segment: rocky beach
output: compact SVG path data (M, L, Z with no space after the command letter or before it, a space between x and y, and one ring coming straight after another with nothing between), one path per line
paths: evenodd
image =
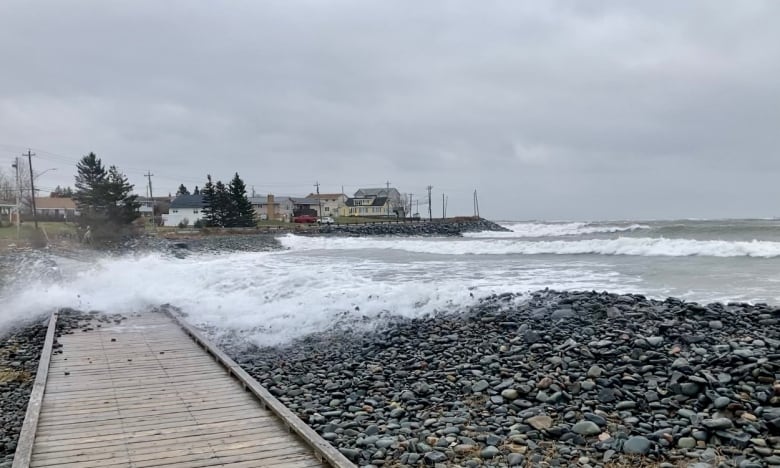
M16 448L17 441L25 416L28 401L35 377L46 333L46 323L37 322L14 330L0 337L0 467L10 467Z
M682 228L668 223L645 224L521 223L507 228L480 219L460 222L323 226L306 234L191 235L176 238L142 237L105 252L75 250L15 251L0 256L0 276L16 286L1 291L10 302L4 334L0 337L1 467L10 464L45 333L45 322L29 319L59 307L131 314L168 304L182 310L278 398L359 466L429 466L752 467L780 465L780 309L773 295L776 267L773 241L745 241L764 235L764 227L742 222L730 229L733 242L714 241L711 227L692 223L684 241L666 238ZM696 291L711 300L658 299ZM674 284L675 290L660 289L660 284ZM728 297L740 297L746 302L728 302Z
M640 296L603 293L540 291L525 300L511 294L489 297L465 314L443 314L409 320L387 318L384 323L369 331L338 327L282 347L227 346L234 358L266 387L335 446L360 466L689 466L699 468L714 466L758 467L780 465L780 308L759 304L696 304L674 299L659 301Z

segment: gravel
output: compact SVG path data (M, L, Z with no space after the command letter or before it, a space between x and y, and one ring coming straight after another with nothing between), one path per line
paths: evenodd
M35 380L48 326L49 318L41 319L18 325L0 337L0 468L7 468L11 466L26 413L30 395ZM80 321L90 316L96 316L97 312L85 314L67 309L59 311L53 353L61 353L56 338L79 327ZM117 317L101 316L101 320L112 320Z
M780 458L780 309L763 304L694 304L671 298L661 302L640 296L602 293L539 291L523 302L511 294L489 297L466 314L442 314L414 319L392 319L372 332L335 330L307 337L284 347L260 348L238 342L226 348L241 365L305 421L359 465L390 466L424 466L537 465L543 461L553 466L635 466L639 456L645 463L663 466L685 466L689 463L734 466L765 466ZM554 311L565 309L571 312L553 320Z

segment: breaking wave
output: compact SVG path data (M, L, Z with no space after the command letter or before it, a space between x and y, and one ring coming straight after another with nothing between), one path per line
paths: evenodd
M780 242L762 241L733 241L622 237L607 239L533 241L502 239L465 239L399 238L304 238L293 235L288 235L279 239L286 248L307 250L392 249L420 253L448 255L505 255L509 254L530 255L548 254L561 255L577 255L582 254L669 257L699 256L706 257L747 257L772 258L780 256Z
M530 238L545 237L556 237L586 235L592 234L609 233L629 232L651 228L650 226L641 224L617 225L598 224L581 222L561 223L541 223L526 222L522 223L503 223L502 225L512 231L510 232L487 232L467 233L463 236L475 238L519 238L526 237Z

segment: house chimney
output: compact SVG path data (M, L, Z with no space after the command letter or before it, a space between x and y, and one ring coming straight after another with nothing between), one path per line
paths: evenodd
M268 193L267 198L267 219L270 220L275 220L276 218L276 213L274 199L274 195Z

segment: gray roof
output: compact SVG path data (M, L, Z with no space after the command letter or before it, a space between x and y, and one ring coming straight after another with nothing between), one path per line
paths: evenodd
M372 197L396 197L401 196L397 189L392 187L390 188L362 188L355 192L355 198Z
M346 200L345 204L350 207L353 206L384 206L388 198L386 197L377 197L372 200L372 203L369 205L355 205L354 202L355 198L350 198ZM356 197L359 198L361 197Z
M254 197L248 197L251 204L256 205L263 204L267 204L267 196L256 196ZM290 201L291 197L283 196L274 196L274 204L286 203L286 202Z
M204 201L202 195L178 195L171 203L170 208L201 208L205 206Z
M298 205L316 205L320 202L318 200L304 197L274 196L274 204L289 202ZM249 201L254 205L267 204L267 196L258 196L254 197L249 197Z
M294 204L301 205L318 205L319 201L315 199L307 198L303 197L297 198L299 197L290 197Z

